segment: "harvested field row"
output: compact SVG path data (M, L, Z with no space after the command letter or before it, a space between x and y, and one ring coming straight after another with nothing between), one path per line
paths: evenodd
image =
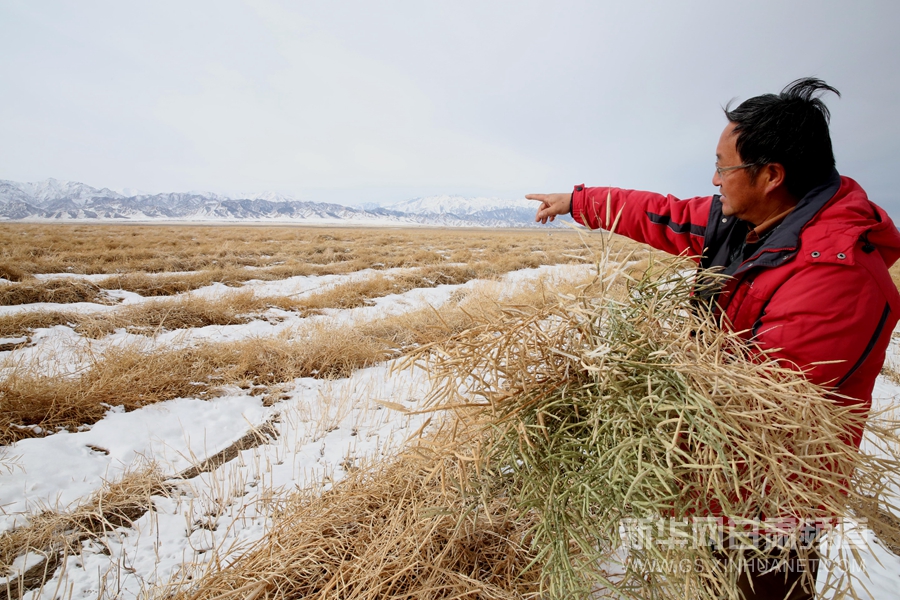
M251 270L238 266L211 268L195 272L174 274L137 272L115 275L91 283L69 277L50 279L20 278L17 283L0 284L0 307L36 303L56 303L97 302L111 304L116 302L104 294L104 290L119 290L136 293L144 297L172 296L218 283L236 287L250 280L275 281L297 276L341 274L356 272L368 268L383 269L405 267L418 267L437 272L459 270L459 261L402 261L398 263L386 263L379 258L378 262L371 260L357 260L318 265L290 260L287 264ZM519 269L546 265L584 262L592 255L582 243L573 247L565 246L546 251L520 251L516 248L503 248L494 252L486 252L466 264L466 268L481 277L488 277ZM638 254L646 254L646 250L641 250ZM572 234L567 235L571 238L578 239Z
M273 277L308 273L345 272L378 267L408 267L442 263L469 263L507 255L582 253L585 245L576 232L567 229L539 230L392 229L388 230L283 226L264 227L230 226L48 225L1 223L0 228L0 278L22 282L32 275L46 273L120 274L141 272L152 273L216 270L232 272L247 266L270 270Z
M511 510L502 497L485 502L435 475L434 465L407 454L396 461L352 474L331 491L306 490L295 495L264 542L243 557L234 568L214 570L197 585L177 580L170 587L183 590L171 597L180 600L197 600L237 596L292 599L335 598L359 600L475 598L489 600L530 598L540 591L541 562L528 534L536 515ZM158 597L167 596L166 588L157 591Z
M529 265L529 261L508 261L502 264L479 263L471 266L447 265L420 268L399 273L376 273L364 279L352 280L303 295L257 295L251 287L219 295L214 298L208 296L182 295L170 300L148 301L98 313L79 313L62 311L26 310L0 316L0 337L27 337L37 328L68 324L87 337L98 338L120 328L136 333L150 334L168 330L245 323L255 319L278 319L283 317L263 314L273 308L296 313L300 316L318 314L327 309L347 309L366 305L375 299L420 288L424 289L444 285L458 285L472 280L493 277L505 273L504 269L517 270L521 262Z
M44 281L29 279L20 283L0 284L0 306L9 306L39 303L55 303L64 304L84 302L90 302L104 304L115 304L114 300L105 295L99 286L86 281L59 279Z
M115 345L93 354L84 371L72 377L30 371L27 364L17 364L0 383L0 442L8 444L16 440L97 422L111 406L123 406L126 411L181 396L207 397L222 385L232 383L271 385L303 377L331 378L347 376L356 369L392 358L411 348L445 338L471 324L471 314L500 314L493 296L469 290L438 311L429 307L412 310L397 316L339 325L329 320L320 321L273 338L256 338L230 343L204 343L178 348L157 348L149 341L125 345ZM519 283L509 302L533 305L556 301L556 294L546 294L541 283Z

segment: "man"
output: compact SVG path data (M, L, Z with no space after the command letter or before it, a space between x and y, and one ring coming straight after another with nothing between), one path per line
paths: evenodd
M535 219L543 224L566 212L591 229L610 226L618 218L615 232L667 252L692 256L703 270L715 268L731 276L713 299L712 306L723 325L737 331L784 364L801 371L813 382L832 388L863 412L869 411L875 380L881 369L892 332L900 316L900 296L887 270L900 256L900 234L885 211L868 200L865 192L854 180L837 174L829 131L829 111L818 95L838 91L820 80L809 78L792 82L781 93L756 96L725 112L728 122L717 143L714 182L721 194L681 201L671 196L623 189L576 186L572 194L532 194L525 197L542 202ZM753 593L745 581L740 585L747 598L784 598L798 577L755 578ZM812 592L796 585L789 598L812 598ZM862 428L847 433L858 448L862 437Z

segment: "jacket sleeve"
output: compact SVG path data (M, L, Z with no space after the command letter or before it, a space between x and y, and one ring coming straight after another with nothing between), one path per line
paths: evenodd
M649 192L604 187L586 188L581 184L574 188L572 199L572 216L578 222L591 229L603 228L617 233L675 255L683 254L698 259L702 255L704 238L711 205L712 197L701 197L684 200Z
M886 297L878 286L872 284L871 277L865 269L856 269L835 265L820 265L814 268L802 269L782 284L769 301L753 327L754 340L759 347L788 367L804 371L807 378L817 384L836 388L843 394L857 398L867 398L871 393L871 385L881 368L892 331L897 322L895 299Z

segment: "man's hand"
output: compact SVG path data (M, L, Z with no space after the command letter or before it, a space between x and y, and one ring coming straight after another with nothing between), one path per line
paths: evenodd
M536 215L535 221L544 224L554 220L556 215L567 214L571 211L572 193L555 193L553 194L531 194L525 195L526 199L535 200L541 202Z

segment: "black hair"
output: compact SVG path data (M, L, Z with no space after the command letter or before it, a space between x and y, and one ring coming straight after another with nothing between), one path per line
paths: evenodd
M785 168L785 184L789 193L800 199L813 188L825 182L833 171L835 163L829 131L830 112L819 96L828 90L840 97L839 91L818 78L803 78L794 81L784 88L780 94L766 94L747 99L732 111L729 104L723 109L729 121L735 124L736 148L743 162L754 165L747 170L754 179L762 166L771 163L779 163Z

